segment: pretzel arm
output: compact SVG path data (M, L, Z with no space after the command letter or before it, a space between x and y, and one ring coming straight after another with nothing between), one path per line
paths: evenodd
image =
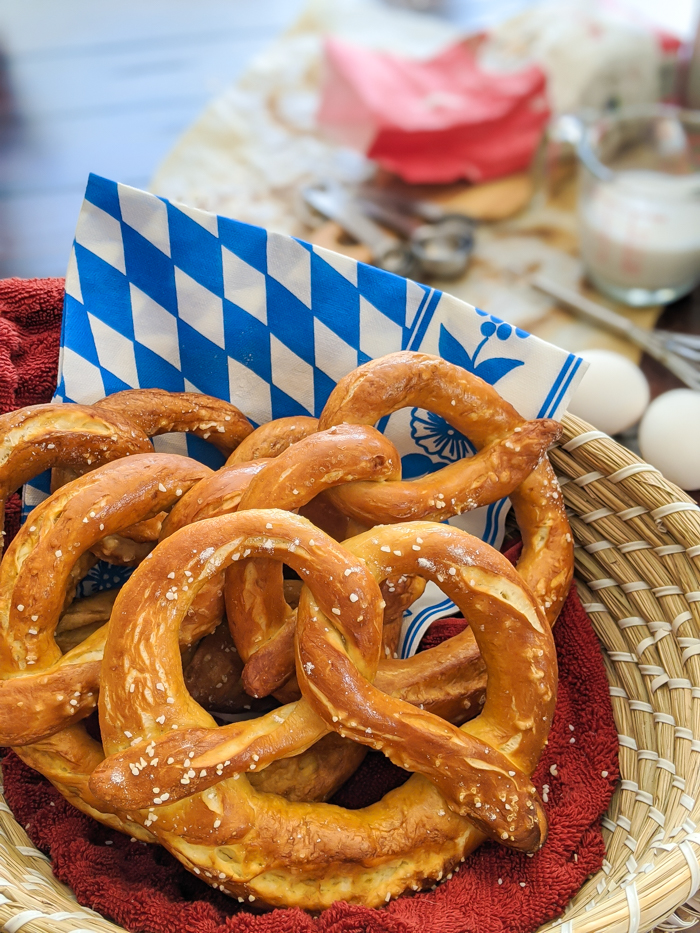
M479 714L484 703L487 679L486 668L471 630L467 627L463 632L434 647L405 659L388 659L381 662L374 684L382 692L424 709L456 725L463 723Z
M158 389L133 389L113 394L95 404L96 408L120 415L136 425L149 437L175 432L191 433L211 443L227 456L253 431L252 425L234 405L214 397L196 393L173 393Z
M424 520L443 521L455 515L481 507L511 494L537 466L548 448L561 435L561 424L550 419L523 423L503 438L494 440L473 457L450 464L422 479L378 483L366 482L350 484L333 489L329 494L336 506L349 517L368 526L410 520Z
M263 458L273 458L278 456L289 447L318 430L318 419L304 416L294 416L276 419L259 427L244 439L227 461L227 466Z
M382 692L424 709L458 725L480 713L485 700L486 678L485 666L471 632L465 632L433 648L407 659L381 661L374 684ZM291 758L279 759L262 771L249 774L249 781L259 790L278 794L296 801L326 800L334 794L359 766L367 751L366 747L334 733L323 738L306 752Z
M118 415L99 411L92 407L76 405L48 404L28 407L0 416L0 521L4 514L4 504L8 497L21 486L45 470L60 466L69 466L79 469L90 468L131 454L152 451L152 446L143 432Z
M251 616L260 619L284 619L283 623L249 658L243 670L242 683L246 693L253 697L273 695L286 701L299 698L300 694L294 670L294 636L296 625L296 614L290 610L285 599L280 599L279 578L273 580L270 572L275 569L259 561L250 561L244 570L244 583L241 595ZM425 583L421 578L398 575L382 583L381 590L384 603L383 632L383 648L385 656L392 657L398 645L404 611L423 594ZM283 687L285 692L284 698L280 693ZM262 563L263 575L258 569Z
M241 499L251 481L265 466L269 461L265 458L254 461L237 463L232 466L227 465L199 483L196 488L187 493L173 508L163 523L161 534L161 540L169 536L179 529L196 521L236 512Z
M101 664L107 627L103 625L74 649L63 656L48 669L35 673L18 673L0 681L0 747L31 745L51 736L66 727L67 723L84 718L96 708Z

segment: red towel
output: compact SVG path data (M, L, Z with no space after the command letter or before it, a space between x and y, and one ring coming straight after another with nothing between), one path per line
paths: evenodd
M162 848L133 842L80 814L42 777L28 768L11 752L3 760L6 797L19 822L24 825L33 842L51 858L55 875L73 889L80 903L94 909L127 929L143 933L425 933L529 933L559 913L588 877L600 869L605 852L599 825L618 779L617 736L599 644L574 590L569 597L555 629L560 677L556 712L549 742L533 779L539 791L549 785L545 807L550 825L546 845L531 858L488 843L467 859L458 872L433 892L400 898L379 911L340 903L315 918L297 909L255 915L190 874ZM3 409L49 400L55 386L62 283L58 280L26 282L0 282L0 404ZM360 769L333 800L351 808L365 806L405 779L405 774L377 753L370 753ZM433 625L420 646L427 648L462 629L464 620L443 620Z
M25 280L17 279L0 280L0 414L25 406L50 402L56 387L63 299L64 279ZM9 543L19 527L21 503L19 495L13 495L6 505L5 546Z

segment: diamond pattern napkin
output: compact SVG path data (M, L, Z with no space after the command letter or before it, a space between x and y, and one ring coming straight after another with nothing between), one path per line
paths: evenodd
M67 274L57 399L88 404L112 392L138 387L207 393L234 402L255 424L293 414L319 415L331 390L342 376L366 361L404 348L438 354L489 381L526 417L559 417L586 367L580 359L431 287L400 278L300 240L169 201L91 174L79 219ZM423 475L474 451L469 441L436 415L415 408L395 413L377 426L398 446L406 479ZM433 584L405 616L402 650L405 656L414 651L432 620L455 609ZM451 521L496 546L501 543L508 502L504 500ZM217 467L223 460L209 444L187 434L155 438L156 449L184 453ZM114 586L122 573L104 564L93 569L81 592ZM25 487L25 505L32 508L47 492L46 476Z

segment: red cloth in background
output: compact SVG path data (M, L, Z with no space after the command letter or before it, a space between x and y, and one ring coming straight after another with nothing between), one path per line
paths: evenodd
M56 386L64 288L64 279L27 280L15 279L0 280L0 415L24 406L50 402ZM14 494L6 504L5 545L9 543L19 527L21 506L20 494Z
M355 45L335 37L325 40L324 85L317 118L320 126L337 141L361 151L409 183L448 183L463 179L479 183L528 168L549 118L545 74L536 64L514 72L484 72L471 49L462 41L445 49L430 60L411 59Z
M316 918L296 909L255 915L190 874L162 848L134 842L79 813L42 777L9 752L3 761L6 798L36 846L50 856L55 876L72 888L80 903L139 933L426 933L528 933L559 913L589 875L599 870L605 853L599 825L618 779L617 736L608 693L608 684L596 637L575 592L571 592L555 630L560 678L556 711L550 739L533 779L539 791L547 783L549 834L545 847L530 858L493 844L485 844L433 892L399 898L380 911L339 902ZM55 388L63 290L63 280L0 281L0 411L49 401ZM405 780L406 774L373 751L332 802L351 807L364 807ZM429 647L462 630L464 620L442 620L431 626L420 647ZM17 530L19 507L8 510L7 532Z

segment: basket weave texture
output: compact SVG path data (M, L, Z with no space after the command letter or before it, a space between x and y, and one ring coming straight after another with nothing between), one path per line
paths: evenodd
M576 543L576 584L604 650L614 713L620 739L621 782L603 823L607 854L602 871L589 880L570 903L562 917L539 930L566 933L644 933L672 914L700 889L700 749L700 506L624 447L580 420L566 415L562 442L550 455L561 483ZM77 904L71 892L53 877L47 858L34 848L0 795L0 926L9 933L83 933L117 933L121 928ZM673 915L668 928L677 927Z

